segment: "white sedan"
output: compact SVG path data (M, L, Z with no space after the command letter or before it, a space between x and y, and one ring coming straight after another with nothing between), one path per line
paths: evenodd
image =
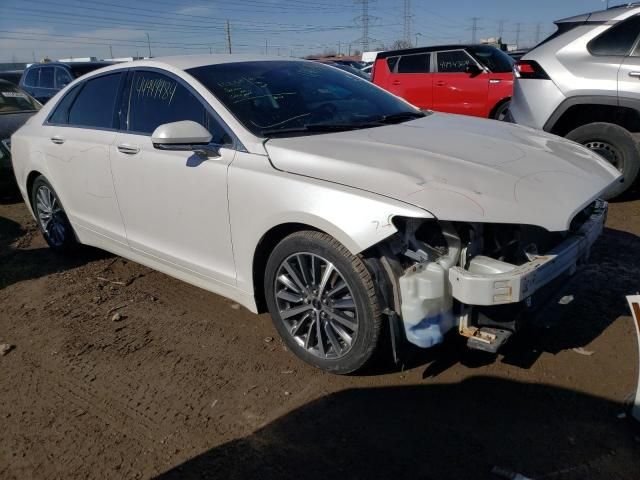
M607 204L596 199L620 174L588 149L549 134L494 121L421 111L365 80L319 63L278 58L209 55L172 57L114 65L85 75L62 90L12 137L13 162L18 185L51 248L68 251L79 243L99 247L237 301L253 312L269 311L280 334L291 350L308 363L335 373L352 373L368 364L390 330L397 348L404 341L426 348L441 342L445 333L454 328L474 347L494 352L515 329L515 316L530 305L535 292L563 274L572 274L602 230Z

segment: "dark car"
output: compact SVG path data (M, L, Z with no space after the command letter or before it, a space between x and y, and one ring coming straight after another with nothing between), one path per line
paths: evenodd
M31 95L40 102L44 104L59 91L75 79L91 71L114 64L114 62L97 61L95 62L53 62L34 64L28 67L23 74L19 86L25 91Z
M10 139L12 134L22 126L27 120L30 117L40 109L42 105L27 93L11 83L5 80L0 80L0 197L17 190L11 162Z
M1 71L0 74L0 80L5 80L17 86L19 83L23 73L23 70L12 70L10 71Z

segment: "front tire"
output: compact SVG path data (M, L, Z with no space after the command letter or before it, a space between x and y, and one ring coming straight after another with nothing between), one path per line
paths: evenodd
M607 200L619 196L631 187L637 178L640 170L640 153L637 143L629 131L617 125L603 122L598 122L581 126L568 133L566 138L581 144L598 154L618 169L623 174L624 182L614 184L602 197Z
M360 258L351 254L341 243L325 233L313 231L301 231L289 235L276 246L268 259L264 281L267 304L275 326L288 347L305 362L323 370L339 374L348 374L364 368L374 355L380 343L382 319L377 292L371 275Z
M34 182L31 191L31 204L40 230L47 244L53 249L59 251L67 251L72 249L77 246L75 234L62 205L55 191L51 185L43 176L38 176Z

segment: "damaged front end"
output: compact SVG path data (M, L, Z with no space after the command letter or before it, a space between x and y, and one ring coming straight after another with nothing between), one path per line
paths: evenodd
M573 275L579 264L588 258L591 246L602 232L607 212L607 203L598 199L574 217L569 230L562 232L550 232L543 228L529 225L468 223L404 218L394 218L398 233L379 246L379 260L391 283L387 297L390 312L400 318L405 337L411 343L423 348L431 347L442 342L446 333L456 327L461 335L469 338L468 345L473 348L495 352L515 330L514 317L522 310L530 306L533 295L562 275Z

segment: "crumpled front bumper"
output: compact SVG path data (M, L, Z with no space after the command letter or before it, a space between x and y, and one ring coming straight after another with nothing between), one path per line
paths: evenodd
M598 200L590 217L577 231L572 233L561 243L544 255L537 256L527 263L517 266L498 262L498 268L509 270L496 273L474 273L468 269L453 266L449 271L449 278L453 298L467 305L489 306L521 302L531 296L538 290L564 273L572 274L576 269L578 263L587 259L592 245L602 232L607 214L607 202Z

